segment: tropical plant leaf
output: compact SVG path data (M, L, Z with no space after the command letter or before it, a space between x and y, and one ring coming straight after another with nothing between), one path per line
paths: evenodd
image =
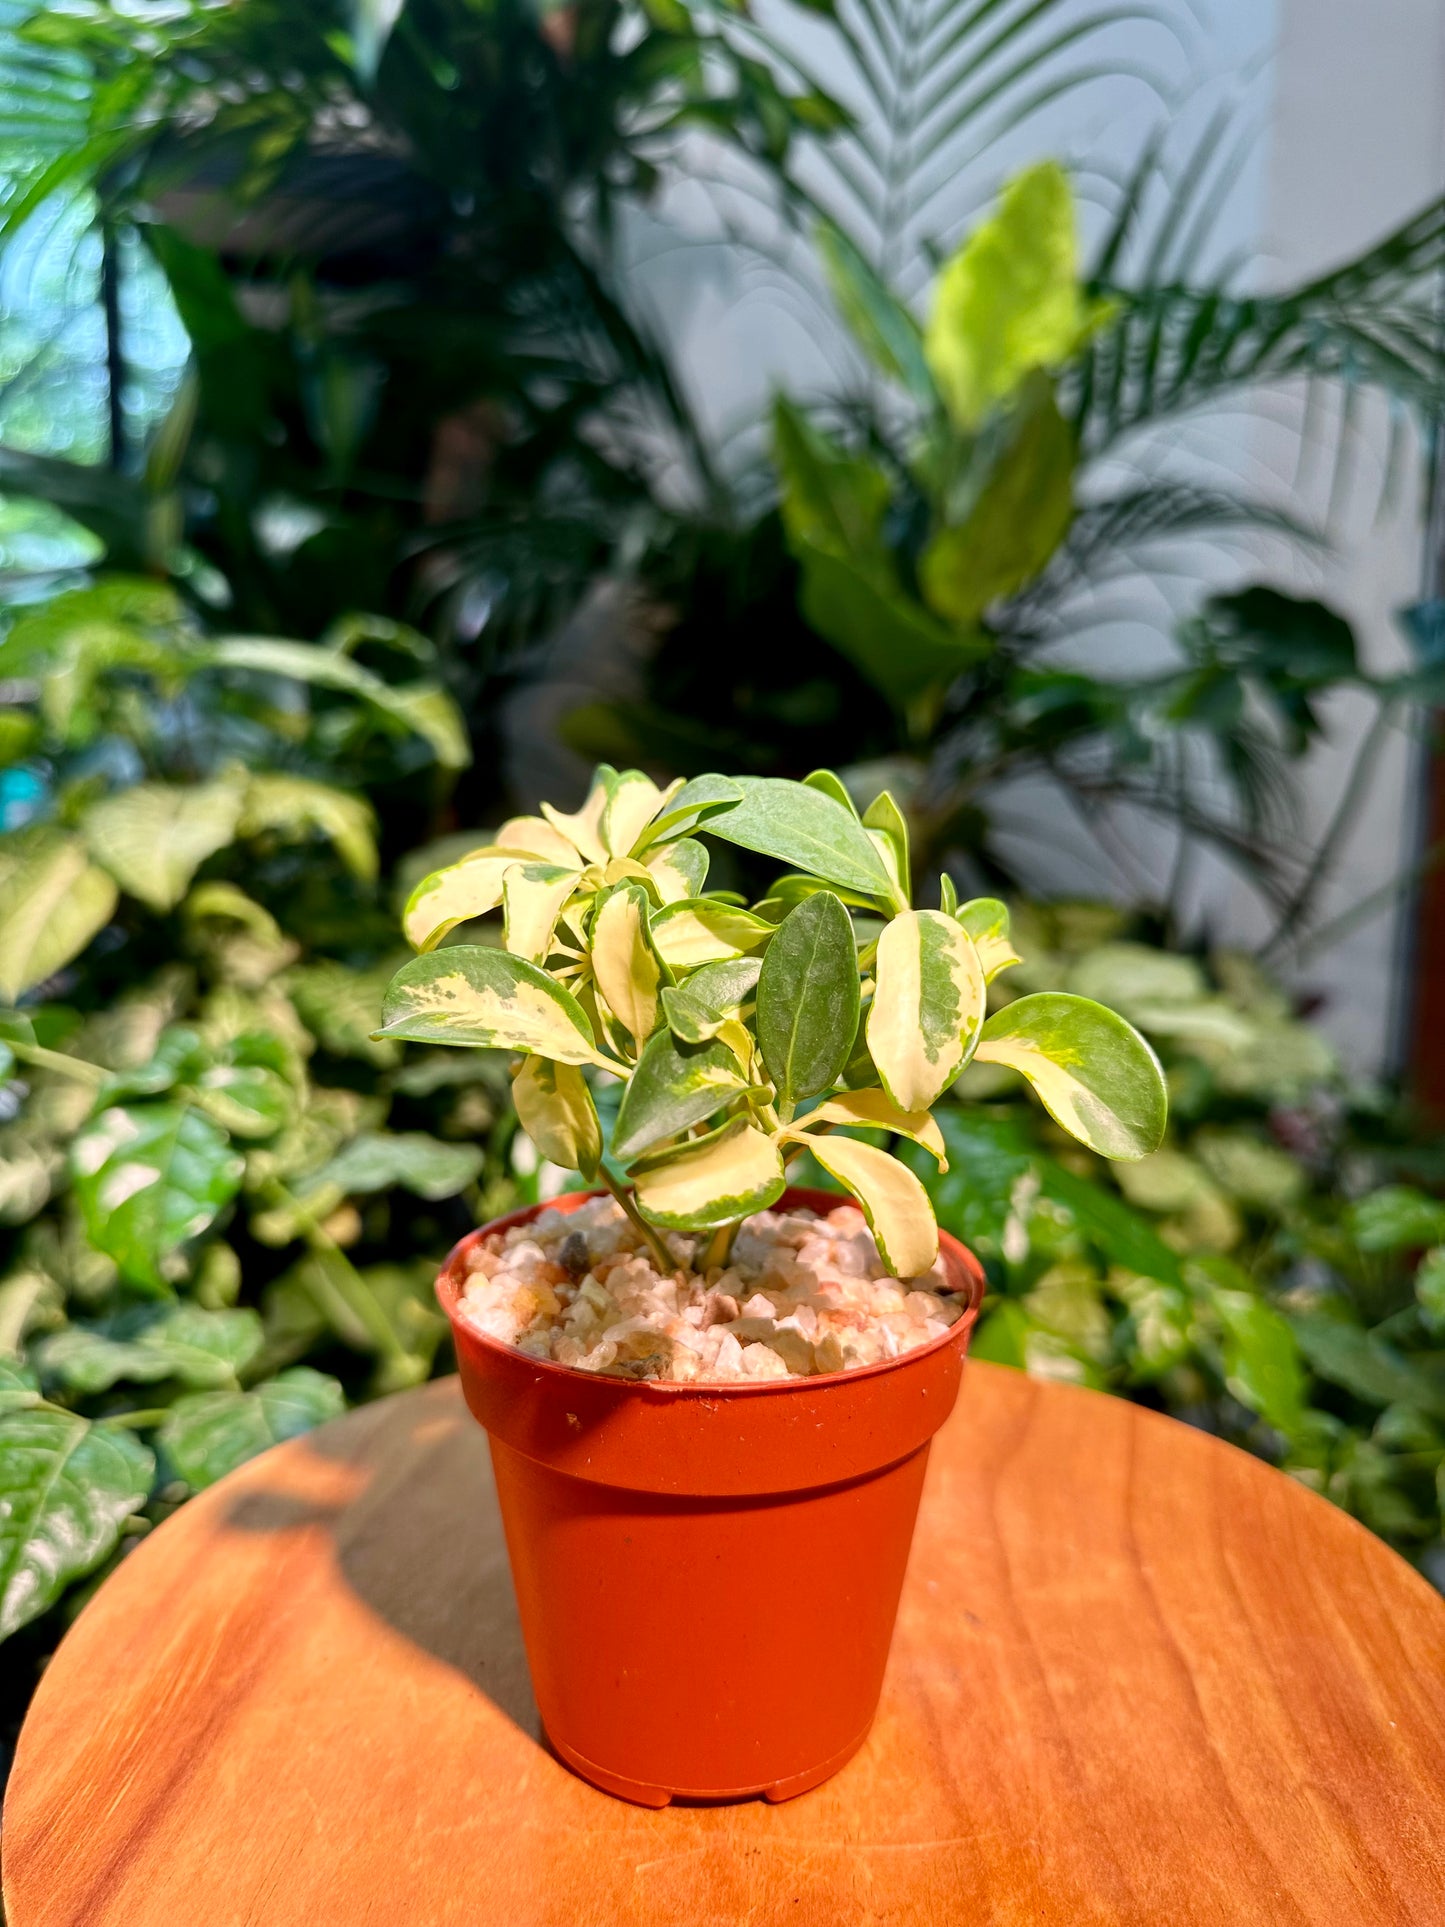
M205 658L217 667L279 677L344 693L365 703L392 726L424 739L443 768L464 769L471 760L466 725L451 698L431 684L392 686L338 650L267 637L226 637L205 646Z
M734 960L765 945L772 937L776 926L751 912L713 898L699 898L670 903L652 917L650 927L652 941L661 960L673 971L690 971L707 964Z
M859 989L857 949L849 913L834 893L823 891L804 899L782 921L764 956L756 991L756 1032L761 1053L782 1104L792 1106L833 1086L851 1052L858 1025Z
M457 925L495 910L502 903L504 879L510 869L529 860L521 850L487 845L455 863L429 874L413 889L403 912L403 930L409 942L420 952L432 951Z
M444 1142L423 1132L366 1131L356 1136L307 1181L307 1192L331 1186L346 1196L364 1195L399 1186L431 1202L454 1196L477 1178L485 1164L485 1151L476 1144Z
M777 1201L787 1184L779 1152L769 1138L745 1120L737 1119L681 1148L638 1161L633 1169L638 1207L650 1221L667 1229L705 1230L736 1221Z
M307 778L277 772L252 775L247 784L237 834L250 838L271 831L292 838L316 832L330 841L352 874L367 883L375 879L378 868L374 812L365 798Z
M0 839L0 999L11 1003L71 961L109 921L119 894L109 874L92 863L80 838L42 825Z
M700 1044L715 1036L726 1019L740 1015L754 999L762 961L756 957L743 957L705 965L691 973L684 987L665 987L661 994L668 1026L681 1044Z
M194 1305L178 1304L164 1307L140 1307L97 1323L74 1323L38 1341L34 1358L46 1382L75 1397L95 1396L122 1380L144 1384L172 1379L193 1388L236 1386L239 1373L257 1356L265 1339L260 1315L247 1308L207 1310Z
M984 1019L986 988L982 964L970 937L956 922L938 911L909 911L889 922L879 940L875 970L876 988L867 1019L866 1042L880 1081L894 1103L904 1112L927 1110L972 1057Z
M1020 998L987 1020L975 1054L980 1061L1000 1064L1022 1072L1056 1122L1091 1149L1113 1159L1137 1159L1155 1151L1162 1140L1167 1116L1167 1092L1162 1070L1151 1048L1131 1025L1105 1006L1068 993L1046 992Z
M746 777L737 779L743 794L741 801L708 820L708 833L782 862L842 888L885 903L895 902L897 888L858 819L821 791L801 783L776 778Z
M955 919L973 940L987 982L991 983L1001 971L1021 961L1011 942L1009 910L1001 900L992 898L977 898L958 906L953 912Z
M657 1025L662 968L649 933L649 905L646 891L638 886L623 886L606 897L596 915L591 934L590 958L597 984L609 1008L629 1032L640 1050Z
M936 1260L938 1248L937 1227L926 1191L914 1173L892 1156L868 1144L845 1138L809 1137L808 1144L815 1159L857 1199L877 1243L881 1257L893 1276L908 1278L927 1272Z
M859 346L879 368L902 383L916 401L926 408L936 403L938 396L923 347L922 331L912 313L901 303L844 232L829 221L821 221L816 232L817 247L837 306Z
M307 1367L295 1367L246 1392L222 1391L190 1395L177 1400L157 1435L158 1443L177 1474L196 1491L206 1487L270 1446L297 1437L345 1411L345 1400L339 1381Z
M377 1037L463 1046L470 1045L533 1052L563 1063L580 1064L602 1061L586 1014L573 996L537 966L501 951L479 946L458 945L411 959L392 979L382 1003L382 1024Z
M509 953L540 966L551 952L557 918L578 885L576 870L543 864L519 863L508 869L503 878L504 942Z
M646 867L655 881L662 903L669 904L702 894L709 867L709 857L705 846L692 838L683 838L659 848L647 858Z
M529 1055L518 1071L511 1086L519 1121L542 1156L563 1169L578 1170L586 1180L595 1177L602 1154L601 1130L595 1103L583 1073L574 1066L552 1062L542 1057Z
M942 1172L947 1170L946 1146L942 1131L928 1111L903 1112L881 1089L859 1089L825 1099L790 1127L786 1135L794 1141L812 1144L806 1133L827 1125L883 1130L902 1136L918 1144L933 1156Z
M612 1155L627 1164L662 1139L677 1134L708 1118L749 1087L735 1054L724 1041L716 1040L694 1046L680 1046L666 1029L650 1039L623 1094L612 1138Z
M242 815L246 793L236 782L221 780L209 783L179 785L141 784L93 804L82 819L81 830L93 858L129 893L160 913L178 905L201 863L234 840Z
M0 1639L5 1638L51 1606L70 1582L90 1572L114 1549L124 1521L147 1501L154 1471L154 1456L125 1430L56 1410L32 1408L0 1412Z
M194 1105L168 1101L109 1107L72 1142L70 1157L75 1191L92 1245L113 1259L129 1283L141 1290L165 1296L185 1270L184 1248L211 1225L239 1188L244 1167L225 1134Z

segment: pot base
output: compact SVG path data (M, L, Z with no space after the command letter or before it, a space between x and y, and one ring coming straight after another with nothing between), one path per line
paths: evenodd
M790 1800L813 1789L837 1773L860 1748L871 1729L872 1720L854 1739L827 1760L785 1780L770 1785L735 1788L662 1788L635 1781L601 1768L547 1732L543 1732L544 1741L554 1754L580 1777L602 1790L631 1803L658 1810L676 1800L712 1804L736 1803L761 1798L772 1804Z

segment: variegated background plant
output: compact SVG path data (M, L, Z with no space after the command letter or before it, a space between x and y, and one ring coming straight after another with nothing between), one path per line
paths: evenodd
M783 1195L789 1161L805 1149L860 1204L890 1271L906 1277L928 1270L937 1255L937 1229L927 1192L909 1166L849 1130L901 1136L944 1162L944 1140L930 1108L974 1060L1021 1073L1059 1125L1109 1159L1142 1159L1161 1144L1168 1110L1163 1074L1151 1049L1127 1021L1095 1000L1056 990L1020 997L987 1016L988 981L1016 962L1005 905L989 898L960 903L945 876L937 909L912 909L908 827L892 796L883 791L861 815L838 777L820 770L804 781L707 775L661 790L642 772L600 766L581 810L510 819L492 842L422 881L406 906L405 929L420 954L397 973L386 994L378 1038L520 1051L513 1089L520 1121L546 1159L608 1185L636 1221L666 1270L674 1267L657 1228L711 1234L702 1261L723 1262L739 1221ZM710 856L697 831L791 866L751 908L729 891L704 892ZM446 942L459 926L501 908L502 944ZM590 1076L622 1082L608 1156Z

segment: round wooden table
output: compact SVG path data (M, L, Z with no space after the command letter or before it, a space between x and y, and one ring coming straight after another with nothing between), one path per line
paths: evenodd
M11 1927L665 1927L829 1927L1237 1923L1242 1927L1445 1922L1445 1602L1361 1527L1284 1477L1198 1433L1120 1402L972 1363L957 1414L937 1440L881 1710L869 1742L831 1783L791 1803L640 1810L574 1779L540 1744L483 1440L450 1380L371 1406L256 1460L200 1497L139 1547L87 1608L46 1674L21 1738L5 1813L4 1886ZM779 1591L776 1678L809 1659ZM686 1646L655 1688L687 1706Z

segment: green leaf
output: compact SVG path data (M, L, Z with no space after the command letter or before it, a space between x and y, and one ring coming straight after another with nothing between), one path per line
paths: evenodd
M842 806L855 816L859 814L855 803L848 790L836 773L827 769L821 768L813 771L803 779L805 786L816 789Z
M335 1379L305 1367L296 1366L250 1391L202 1393L178 1399L158 1434L158 1443L180 1477L198 1491L273 1445L301 1435L344 1411L343 1389Z
M785 1189L786 1179L777 1147L761 1132L743 1119L734 1119L702 1139L643 1160L634 1169L637 1202L644 1216L662 1227L683 1230L706 1230L730 1223L773 1204Z
M937 401L937 394L923 349L922 333L913 315L902 305L844 233L830 221L819 221L815 238L833 296L844 319L861 348L877 366L903 383L913 398L929 408Z
M1445 1386L1422 1370L1411 1358L1355 1323L1322 1313L1292 1315L1289 1321L1298 1345L1315 1374L1376 1408L1403 1405L1445 1420Z
M0 839L0 999L10 1003L71 961L108 922L115 909L118 893L111 877L91 863L81 839L47 826L37 826Z
M650 1039L623 1093L611 1144L612 1156L625 1164L658 1142L709 1118L733 1098L749 1088L735 1055L721 1040L694 1046L679 1046L666 1029Z
M738 785L726 776L711 773L690 779L674 794L648 827L645 847L651 849L661 842L682 837L704 825L721 809L737 801L742 795Z
M75 1138L70 1153L75 1190L91 1242L115 1261L125 1278L139 1289L165 1295L186 1270L183 1248L206 1231L239 1188L244 1166L219 1128L192 1105L168 1102L110 1107Z
M588 1181L595 1177L602 1153L600 1124L591 1090L579 1068L529 1055L513 1079L513 1097L520 1123L542 1156L563 1169L578 1170Z
M983 1022L986 989L982 967L972 941L956 922L937 911L907 911L887 925L877 945L875 995L867 1018L867 1044L883 1087L902 1111L927 1110L971 1058Z
M0 1415L0 1639L4 1639L52 1605L70 1582L93 1570L115 1548L124 1520L146 1503L154 1470L153 1454L124 1430L90 1422L75 1415L40 1409L13 1409Z
M756 992L756 1032L763 1059L782 1103L790 1106L832 1087L849 1057L858 1022L859 986L857 950L851 921L840 899L825 890L800 902L781 923L764 957Z
M496 949L460 945L415 957L395 974L383 1000L380 1037L463 1046L481 1046L532 1052L563 1063L580 1064L600 1061L590 1023L574 997L535 965Z
M1438 1334L1445 1330L1445 1246L1439 1246L1425 1254L1416 1271L1414 1282L1415 1296L1425 1323L1432 1332Z
M941 270L924 339L927 361L952 418L962 429L975 429L992 408L1011 397L1032 369L1056 369L1068 361L1103 315L1087 303L1080 287L1074 199L1068 177L1056 162L1043 162L1020 173L1006 186L994 215L981 224Z
M1029 1365L1028 1340L1034 1328L1024 1307L1015 1300L1005 1299L994 1305L981 1321L969 1347L969 1357L1026 1371Z
M1221 1288L1213 1290L1212 1301L1224 1328L1224 1372L1229 1391L1241 1402L1287 1436L1298 1429L1304 1413L1306 1378L1291 1324L1279 1312L1249 1291Z
M715 898L704 897L670 903L651 917L650 937L661 959L672 971L689 971L706 964L737 959L745 953L758 950L773 937L776 926L753 913Z
M995 1014L985 1024L976 1054L980 1061L1002 1064L1023 1073L1054 1120L1091 1149L1113 1159L1138 1159L1159 1148L1167 1117L1167 1093L1162 1069L1148 1044L1124 1019L1101 1005L1063 992L1024 996Z
M225 1130L244 1139L270 1136L290 1121L296 1109L296 1096L283 1077L262 1065L215 1065L202 1073L195 1088L196 1102Z
M777 778L745 777L737 779L743 800L709 820L707 831L723 840L776 859L824 881L886 903L894 903L898 890L859 820L829 796L802 783Z
M974 624L991 605L1016 593L1039 575L1066 537L1074 514L1073 484L1075 453L1073 433L1059 411L1050 384L1042 378L1029 382L1005 443L984 480L969 514L960 524L938 529L919 559L919 581L925 600L937 614L960 625Z
M391 1133L378 1131L359 1133L307 1182L308 1192L331 1185L348 1197L388 1190L397 1185L431 1202L456 1195L478 1176L485 1163L485 1153L480 1145L444 1142L421 1132Z
M1394 1185L1381 1188L1356 1202L1347 1212L1347 1223L1362 1251L1385 1252L1432 1246L1445 1240L1445 1203L1409 1186Z
M206 658L220 667L280 677L349 694L362 701L395 726L425 739L443 768L464 769L471 760L466 727L453 701L435 685L424 683L400 687L391 686L340 651L265 637L230 637L206 646Z
M243 808L243 792L236 784L224 780L192 785L142 784L120 792L90 807L80 825L91 854L127 892L160 913L178 905L201 863L234 840Z
M34 1371L30 1366L0 1355L0 1417L10 1411L30 1408L42 1402L39 1381Z
M925 1187L908 1167L885 1151L849 1138L809 1138L809 1148L817 1162L855 1196L871 1229L883 1261L894 1276L908 1278L929 1271L937 1256L939 1235Z
M247 783L237 834L248 838L272 831L295 839L314 832L328 838L351 873L364 882L374 881L378 868L374 812L365 798L307 778L281 773L270 772L252 776Z
M663 988L662 1000L667 1023L681 1044L700 1044L715 1036L725 1020L740 1015L754 998L762 964L758 957L741 957L707 964L691 972L684 986Z
M896 886L897 900L905 908L912 895L910 837L907 821L892 794L886 790L879 793L863 814L862 821Z
M145 1384L174 1378L195 1389L234 1386L240 1373L258 1353L265 1339L260 1317L253 1309L205 1310L190 1304L164 1307L141 1307L93 1324L75 1323L39 1340L33 1355L45 1380L75 1397L94 1396L122 1380Z
M1021 960L1011 941L1009 910L1001 900L990 898L970 899L952 911L955 919L973 940L987 981L991 983L1000 972Z

